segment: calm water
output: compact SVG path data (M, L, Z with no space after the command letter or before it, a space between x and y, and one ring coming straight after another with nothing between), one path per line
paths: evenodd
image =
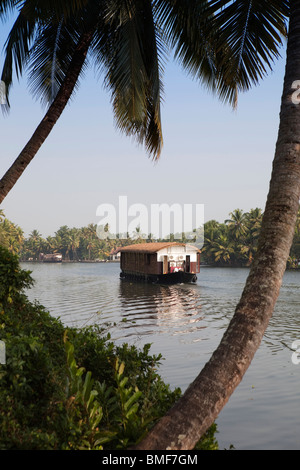
M37 284L27 293L30 299L36 299L49 310L52 315L60 318L64 324L79 327L94 324L116 323L110 330L113 340L134 344L139 347L146 343L152 343L150 353L155 354L161 353L165 359L159 370L161 376L173 388L178 385L183 391L200 371L218 344L233 314L236 303L239 299L248 273L247 269L224 269L203 267L195 285L162 286L124 281L119 280L119 265L114 263L84 264L43 264L23 263L22 268L31 270ZM292 342L300 339L300 272L287 272L275 311L260 348L244 378L217 420L218 431L217 438L220 448L229 448L231 444L237 449L300 449L300 366L292 363Z

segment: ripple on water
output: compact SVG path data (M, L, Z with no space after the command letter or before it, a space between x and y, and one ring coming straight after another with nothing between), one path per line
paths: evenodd
M161 354L165 359L160 366L160 374L171 387L180 386L183 391L196 376L217 346L232 316L243 289L248 269L202 269L196 285L163 286L141 283L124 282L119 280L119 266L115 264L42 265L25 265L26 269L32 269L36 284L28 293L30 299L36 299L49 310L53 316L59 316L66 325L77 326L111 324L110 332L117 341L142 346L146 343L151 343L151 354ZM299 448L298 432L300 425L299 391L300 387L300 366L293 365L291 359L291 343L300 337L300 273L288 272L285 276L279 299L261 345L244 379L218 419L218 440L221 449L232 444L241 449L270 448Z

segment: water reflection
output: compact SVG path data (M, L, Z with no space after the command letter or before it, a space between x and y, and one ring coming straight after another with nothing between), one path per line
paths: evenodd
M110 323L115 325L112 329L112 334L116 338L135 341L136 337L144 337L154 335L182 335L181 341L194 342L201 340L209 340L214 347L230 321L240 296L248 273L248 269L217 269L203 268L196 284L163 286L144 282L136 283L119 279L119 266L115 264L105 264L91 265L87 264L59 265L26 263L23 268L31 269L36 282L34 287L27 292L31 300L37 300L48 309L52 315L60 317L65 324L80 327L96 323ZM289 272L285 274L280 296L263 341L272 354L289 347L294 340L300 339L300 272Z
M300 273L292 271L285 272L285 274L279 298L276 305L274 312L267 330L265 334L265 340L273 355L284 348L289 350L293 341L300 338Z
M25 265L24 269L32 269L37 285L27 293L31 300L36 299L49 310L52 315L60 317L65 324L79 327L96 323L102 326L107 323L112 324L112 338L141 346L146 343L151 343L151 354L161 354L165 358L159 372L171 387L179 386L183 390L195 378L218 345L229 322L242 292L248 272L247 269L202 268L196 285L161 286L143 283L133 283L119 280L119 265L107 264L45 265ZM218 419L218 440L221 447L228 448L233 443L237 449L273 449L277 448L300 449L298 434L300 423L300 366L292 364L290 347L293 341L300 339L300 272L287 272L284 277L281 293L261 346L243 380Z
M132 334L147 335L155 330L156 334L166 333L172 335L191 333L206 328L203 315L200 294L192 285L174 285L168 286L139 282L134 283L126 280L121 280L119 286L120 313L122 318L126 318L129 323L124 323L124 327L127 331L127 336ZM136 328L140 330L137 334Z

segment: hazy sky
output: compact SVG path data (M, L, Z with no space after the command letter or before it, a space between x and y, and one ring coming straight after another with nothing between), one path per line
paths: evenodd
M264 79L260 86L240 96L237 111L232 110L210 94L170 59L166 67L164 79L164 99L162 110L164 145L160 161L156 163L149 159L144 149L115 129L109 93L103 89L101 80L95 78L92 68L86 76L73 100L59 120L51 134L1 206L7 217L22 228L26 235L37 228L43 236L53 235L60 226L79 227L100 221L95 212L98 206L107 202L118 206L119 196L127 196L128 205L139 203L147 206L156 203L204 204L205 221L213 219L223 222L231 211L237 208L247 211L256 207L264 208L267 195L278 128L280 103L284 70L285 54L283 50L283 59L274 64L274 72ZM39 103L32 98L27 87L27 76L19 82L15 81L11 94L11 111L7 118L0 113L0 171L1 177L18 155L45 113ZM8 29L0 24L0 50ZM0 67L4 61L0 55Z

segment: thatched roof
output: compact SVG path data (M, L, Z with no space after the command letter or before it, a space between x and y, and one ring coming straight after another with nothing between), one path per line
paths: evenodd
M152 242L150 243L142 243L126 246L119 248L120 253L121 252L129 252L150 253L154 253L162 249L174 246L180 246L184 247L189 246L195 249L200 252L195 246L189 245L183 243L171 242Z

